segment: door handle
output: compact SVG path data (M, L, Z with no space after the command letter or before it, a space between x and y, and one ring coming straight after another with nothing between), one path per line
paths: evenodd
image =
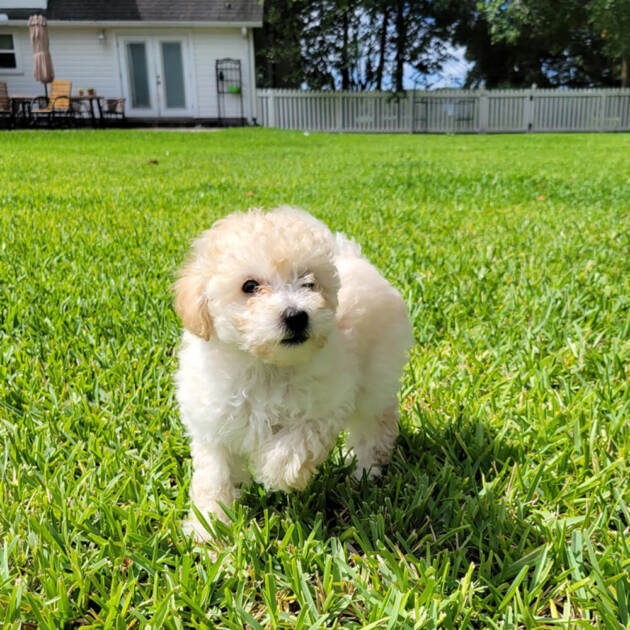
M157 85L161 85L161 80L160 75L156 75L156 81Z

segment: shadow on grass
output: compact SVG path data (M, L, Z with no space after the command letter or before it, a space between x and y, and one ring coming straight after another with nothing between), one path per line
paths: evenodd
M438 428L402 427L391 462L380 479L370 481L364 478L358 483L350 477L355 463L344 461L338 449L304 492L289 495L267 492L255 485L246 489L241 500L246 518L260 520L266 511L300 526L305 535L323 541L337 537L349 545L349 551L365 554L385 548L416 556L455 552L462 563L482 563L489 558L502 556L501 550L513 539L527 538L526 528L504 503L503 494L514 464L522 461L524 454L494 436L485 424L457 421Z

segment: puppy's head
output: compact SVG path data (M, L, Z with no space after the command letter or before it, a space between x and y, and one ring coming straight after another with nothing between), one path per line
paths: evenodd
M176 310L187 330L207 340L214 336L221 341L250 353L269 363L280 365L293 365L306 362L325 344L334 325L339 281L333 254L334 238L326 226L304 212L289 208L282 208L266 214L259 210L232 214L219 221L195 241L189 262L184 266L174 287Z

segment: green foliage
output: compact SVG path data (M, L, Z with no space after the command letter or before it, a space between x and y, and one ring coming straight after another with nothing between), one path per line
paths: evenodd
M604 48L609 56L614 59L619 59L630 56L630 0L591 0L589 4L590 18L595 28L600 31L600 36L604 41Z
M583 80L590 76L595 84L606 82L606 70L613 64L617 64L630 55L630 2L626 0L560 0L553 2L541 0L478 0L477 5L481 14L487 18L494 43L503 42L513 46L520 46L526 43L543 53L542 57L551 70L547 75L559 73L561 81L555 81L559 84L576 83L580 74L584 74ZM590 57L599 49L603 54L603 59L596 65ZM617 66L613 79L618 79L620 70ZM579 74L571 79L571 72ZM627 81L627 76L622 77L622 82Z
M8 133L2 136L0 211L0 618L6 628L273 628L626 628L630 622L630 421L630 175L628 135L449 136L346 136L243 129L199 134L111 131ZM356 238L408 301L417 341L401 389L402 425L393 460L379 483L352 484L347 463L336 450L305 492L286 496L248 487L228 526L215 522L216 544L206 549L184 539L177 525L188 509L189 457L171 385L180 327L172 310L169 287L193 237L224 213L254 205L269 207L295 203Z
M263 27L256 35L258 83L261 87L328 89L390 89L399 92L412 80L419 85L430 84L432 73L437 72L448 57L448 43L465 47L467 59L474 63L466 78L466 86L509 87L529 87L534 83L541 87L571 86L580 87L628 85L630 77L630 0L426 0L276 0L265 3Z
M305 60L302 50L301 36L308 18L310 0L275 0L271 2L265 2L263 10L263 28L254 30L257 77L256 86L264 88L299 88L305 77Z
M433 14L434 4L431 0L275 0L265 3L263 27L256 35L258 85L262 87L282 88L339 89L347 90L382 89L388 88L398 92L403 90L403 70L415 72L414 78L439 68L446 57L443 29L437 27Z

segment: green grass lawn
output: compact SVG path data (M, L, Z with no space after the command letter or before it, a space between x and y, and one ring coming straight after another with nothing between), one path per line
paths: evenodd
M176 628L217 626L223 628L628 628L630 616L630 135L401 136L319 135L256 129L194 134L170 132L18 132L0 134L0 621L7 628ZM177 523L187 514L190 465L187 441L179 422L172 382L180 326L171 307L170 285L193 237L225 213L255 205L270 208L285 202L302 207L355 238L408 301L417 341L401 389L402 426L393 461L378 484L352 485L349 466L336 451L305 492L288 496L251 486L234 509L232 526L216 525L216 545L199 548L183 537Z

